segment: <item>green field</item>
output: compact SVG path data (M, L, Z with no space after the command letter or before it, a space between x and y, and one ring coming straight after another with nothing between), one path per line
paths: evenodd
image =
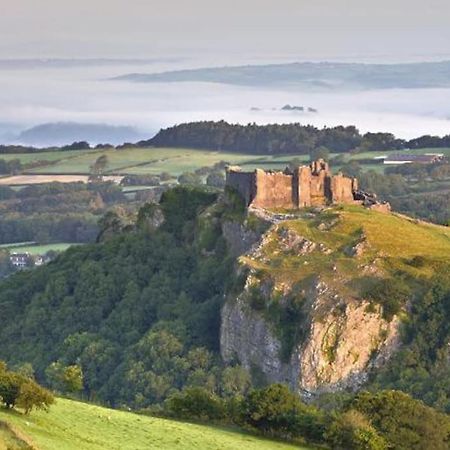
M98 156L107 155L109 163L107 169L108 173L141 174L158 174L165 171L175 175L187 171L191 171L203 166L211 166L222 160L232 163L237 163L254 159L259 156L252 155L224 153L213 151L168 148L128 148L130 149L100 151L84 153L75 158L65 158L54 164L33 169L28 172L33 174L46 173L62 174L79 173L89 173L90 167Z
M0 158L8 161L16 159L20 160L22 164L27 164L32 162L41 161L49 161L53 162L55 161L66 160L74 157L78 157L82 155L97 152L94 150L69 150L67 151L60 151L38 152L27 153L13 154L0 154Z
M0 409L0 420L13 425L22 435L26 435L39 450L176 450L288 450L301 449L301 447L263 439L226 428L205 426L161 419L108 409L64 399L57 399L57 403L51 408L49 413L35 412L28 416Z
M66 250L70 247L78 244L68 243L58 243L42 245L26 244L16 243L18 244L9 244L1 245L0 248L8 249L10 252L14 252L29 253L33 255L43 255L49 251L56 251L61 252Z
M253 170L257 168L283 170L289 162L295 158L307 163L309 155L298 155L292 154L277 156L248 154L177 148L129 148L119 150L114 149L82 151L63 151L9 155L10 154L0 155L0 158L11 159L18 158L24 163L42 160L52 161L51 164L27 170L27 174L89 174L91 166L100 155L107 155L109 163L106 171L111 174L159 174L163 172L167 172L176 177L183 172L192 171L205 166L211 166L221 161L239 165L245 170ZM346 161L353 160L371 159L383 155L388 155L400 151L386 151L382 152L367 152L355 154L344 154ZM417 154L432 152L444 153L450 157L450 148L442 149L422 149L407 151L405 152ZM364 170L373 169L380 172L384 171L385 165L373 163L375 164L364 164ZM337 156L331 153L330 157Z

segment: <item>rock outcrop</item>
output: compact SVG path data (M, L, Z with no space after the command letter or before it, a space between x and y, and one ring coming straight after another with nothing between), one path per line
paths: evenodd
M388 322L383 319L379 310L370 313L367 302L348 301L336 298L324 283L319 282L309 291L308 306L309 313L306 320L298 325L304 335L302 342L293 348L290 359L284 362L282 358L282 343L270 321L261 313L251 308L247 303L245 294L227 302L222 311L221 351L224 361L229 362L237 360L250 371L258 371L266 377L267 382L279 382L288 384L291 388L305 395L351 388L356 389L366 382L369 372L388 360L399 344L398 318ZM320 317L315 316L320 311Z
M295 220L280 221L276 220L272 226L250 250L240 258L239 270L246 274L245 286L240 294L229 296L222 310L221 339L221 354L225 362L237 361L253 373L270 382L286 383L293 389L305 396L347 388L356 389L365 383L372 370L383 365L399 346L399 319L395 317L389 321L384 318L382 307L356 294L349 286L352 278L359 276L345 265L340 265L342 257L359 270L362 276L366 273L379 275L383 270L376 265L377 257L372 264L365 254L372 250L365 234L361 232L347 245L330 248L320 239L311 239L317 229L326 239L340 219L325 214L318 219L310 219L312 230L305 235L296 231ZM277 317L285 317L288 326L278 321ZM230 235L237 235L237 231L233 231ZM265 273L263 267L270 268ZM298 228L304 228L300 222ZM335 236L341 236L338 230Z

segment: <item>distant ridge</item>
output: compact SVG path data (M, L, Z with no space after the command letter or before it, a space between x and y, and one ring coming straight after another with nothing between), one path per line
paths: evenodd
M392 64L377 64L314 62L279 64L222 67L182 70L148 74L142 73L133 73L113 78L115 80L146 83L155 82L207 82L249 86L302 86L319 90L346 89L373 89L450 87L450 61L437 62Z
M88 124L69 122L61 122L57 123L49 123L36 126L21 132L17 139L19 143L38 146L56 146L69 144L75 141L86 141L91 144L104 143L109 143L114 145L136 140L143 137L137 130L132 127L124 126L115 126L104 124Z

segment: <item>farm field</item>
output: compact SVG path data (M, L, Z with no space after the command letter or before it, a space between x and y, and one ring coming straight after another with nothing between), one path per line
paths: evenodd
M236 154L213 151L168 148L130 148L121 150L109 150L83 154L75 158L63 159L54 164L33 169L28 173L39 174L71 174L89 173L90 167L98 156L107 155L109 164L106 172L117 174L158 174L165 171L177 176L182 172L194 170L203 166L211 166L220 161L224 160L231 163L237 163L251 159L255 159L257 155Z
M48 174L44 175L17 175L1 178L0 179L0 185L17 186L25 186L35 184L39 184L55 182L66 183L80 182L87 183L89 176L87 175L81 175ZM121 181L122 177L118 176L108 176L103 178L106 180L114 181L118 183Z
M36 245L32 243L26 243L22 244L18 243L16 244L5 244L0 246L0 248L6 249L12 252L29 253L33 255L43 255L49 251L56 251L61 252L67 250L69 247L80 244L66 243L57 243L41 245Z
M192 424L138 415L128 412L118 411L64 399L57 399L57 403L51 407L50 412L34 412L29 416L0 409L0 421L5 421L16 429L40 450L176 450L195 450L199 449L218 450L303 450L301 447L264 439L230 429Z
M265 169L283 170L290 161L297 159L306 163L310 156L291 154L274 156L189 149L181 148L127 148L118 150L114 149L83 151L46 152L42 153L7 155L0 155L6 159L19 158L23 163L47 159L53 161L51 164L27 170L22 175L0 178L0 184L15 186L56 181L66 182L79 181L86 182L91 166L100 155L105 155L109 158L106 173L114 175L137 174L135 175L149 174L154 175L166 172L176 177L182 173L192 171L205 166L212 166L220 161L224 161L241 166L243 170L253 170L258 167ZM366 152L355 154L344 154L345 161L364 160L400 152L396 150L380 152ZM406 150L405 152L414 154L427 153L443 153L450 157L450 148L442 149L424 149ZM372 169L382 173L386 167L382 164L366 164L362 165L365 170ZM338 154L331 154L331 158ZM335 171L340 168L335 166Z
M0 158L8 161L16 159L20 160L22 164L26 164L38 161L49 161L53 162L62 160L62 159L66 160L74 157L78 157L85 154L95 154L98 150L67 150L62 151L34 152L29 153L7 154L1 153Z

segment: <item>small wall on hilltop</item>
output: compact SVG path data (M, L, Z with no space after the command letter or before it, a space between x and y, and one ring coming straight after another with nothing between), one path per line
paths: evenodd
M253 201L254 206L266 208L293 208L298 206L294 204L293 195L293 175L280 172L266 172L257 168L256 173L256 195Z

